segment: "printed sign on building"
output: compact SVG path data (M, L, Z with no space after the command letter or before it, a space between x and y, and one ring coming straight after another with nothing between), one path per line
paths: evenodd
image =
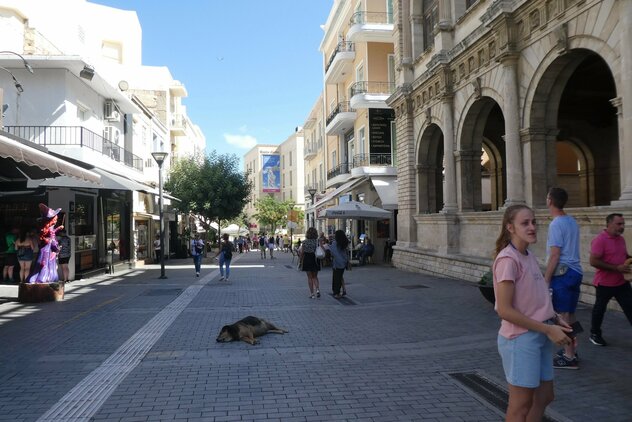
M281 192L280 185L281 180L280 173L280 155L274 154L276 155L262 155L262 192Z

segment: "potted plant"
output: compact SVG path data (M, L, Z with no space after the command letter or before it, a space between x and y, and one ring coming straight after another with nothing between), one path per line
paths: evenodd
M493 274L491 270L484 273L478 283L479 290L485 299L489 301L490 303L495 304L495 300L493 284Z

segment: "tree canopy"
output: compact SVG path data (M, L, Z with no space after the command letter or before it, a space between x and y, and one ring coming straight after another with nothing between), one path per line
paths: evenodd
M279 201L272 196L267 196L257 199L255 205L256 213L254 216L261 225L266 226L270 226L273 232L275 231L277 227L286 225L288 220L288 210L295 210L295 202L292 200Z
M233 219L239 216L250 197L252 189L247 173L239 170L239 158L233 154L218 154L214 151L205 157L188 157L180 159L173 164L164 188L182 201L179 208L183 211L197 214L206 230L210 230L210 223L214 221L219 223L225 220Z

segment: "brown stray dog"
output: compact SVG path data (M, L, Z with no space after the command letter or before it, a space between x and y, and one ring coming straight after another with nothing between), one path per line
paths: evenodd
M223 326L216 340L218 342L228 342L241 340L255 346L258 342L255 337L261 336L267 333L272 333L283 334L290 331L275 326L275 325L263 319L253 316L249 316L233 324Z

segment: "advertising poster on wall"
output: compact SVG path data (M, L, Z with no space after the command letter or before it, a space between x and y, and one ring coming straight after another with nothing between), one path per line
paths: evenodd
M280 173L280 155L262 155L262 180L263 192L281 192L280 185L281 180Z

